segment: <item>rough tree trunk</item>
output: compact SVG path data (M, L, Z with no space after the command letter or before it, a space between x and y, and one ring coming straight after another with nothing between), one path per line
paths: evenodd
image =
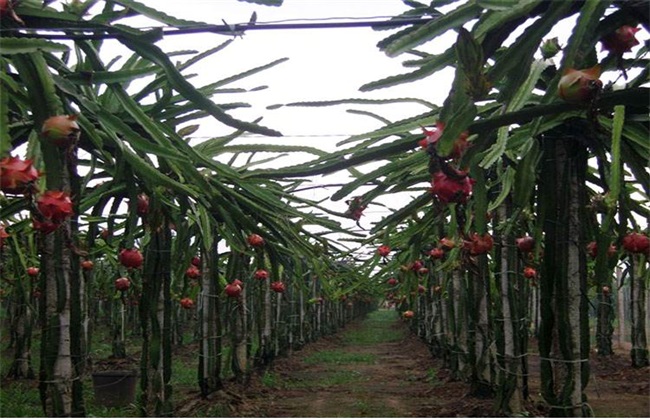
M269 278L265 279L262 285L263 308L262 333L260 339L259 357L258 358L260 365L265 366L269 364L273 358L272 329L273 322L272 317L272 310L271 291L270 287L271 279Z
M213 392L222 388L221 375L221 332L220 306L219 295L218 258L218 240L216 236L208 242L209 246L202 249L201 286L201 292L198 303L199 328L200 344L199 353L198 376L199 388L202 396L206 397Z
M632 365L638 368L648 366L650 363L648 355L648 351L646 331L646 285L650 271L645 268L645 257L640 254L635 254L631 256L632 264L630 271L631 311L631 338L632 346L631 353Z
M470 394L480 397L487 397L493 395L492 386L492 363L493 355L491 351L492 337L492 329L488 311L490 306L490 286L486 255L478 255L477 275L469 275L472 296L470 302L469 308L472 320L468 333L471 337L468 341L468 351L472 353Z
M586 294L586 264L584 252L585 241L581 232L581 219L580 210L584 208L584 177L586 165L586 151L569 132L562 131L555 137L548 136L543 142L544 154L546 161L542 166L541 178L540 213L543 217L545 237L545 251L540 283L541 299L541 320L539 340L542 380L542 395L550 407L550 416L581 417L587 414L584 392L589 376L588 364L589 340Z
M454 269L451 274L451 278L448 288L448 326L450 333L449 339L450 349L450 366L453 376L458 379L467 379L467 374L465 371L467 363L467 322L463 278L463 273L458 269Z
M73 253L77 231L76 215L62 222L56 231L47 235L40 234L39 249L41 257L40 300L40 320L42 328L41 347L41 365L39 371L39 387L42 406L46 417L75 416L85 416L81 376L84 364L80 356L81 349L79 328L81 324L78 293L79 271L77 256ZM64 114L64 105L57 95L55 84L44 57L40 52L13 56L13 64L28 89L28 96L34 117L34 126L38 131L44 121L51 116ZM67 148L60 148L47 141L41 141L41 153L45 165L46 189L68 192L73 198L75 214L78 214L78 183L76 169L76 143Z
M13 308L11 316L11 331L14 350L14 357L7 376L14 379L31 379L35 378L32 366L31 347L32 330L34 321L32 308L29 302L30 297L29 280L26 282L19 281L15 283L15 303L10 304ZM15 239L14 243L17 247L19 242Z
M236 379L240 383L246 383L248 380L248 375L249 371L248 366L248 335L246 317L246 289L243 287L241 295L234 304L232 316L232 343L233 355L231 367Z
M141 378L141 416L149 416L168 417L173 414L171 376L171 269L169 256L171 251L171 236L167 221L164 217L160 224L151 224L151 239L145 251L142 297L140 304L142 337Z
M522 355L518 350L517 335L523 332L517 329L521 326L515 303L517 297L513 285L517 285L517 277L516 264L512 264L514 260L513 237L501 233L497 239L499 246L498 274L497 274L500 299L500 319L497 325L501 326L499 333L501 337L500 350L503 354L499 359L499 365L497 405L499 412L506 414L517 414L524 412L523 399L523 385ZM505 203L498 208L496 223L501 223L508 219L508 209Z

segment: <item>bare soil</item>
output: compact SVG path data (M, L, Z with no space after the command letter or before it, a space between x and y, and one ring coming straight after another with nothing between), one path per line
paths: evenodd
M247 394L260 402L259 417L414 417L453 416L457 413L454 402L461 400L465 387L459 382L446 382L446 375L431 357L426 346L414 335L407 333L404 339L396 342L387 342L370 345L355 345L343 341L339 335L323 339L289 357L276 362L273 371L280 383L269 392L259 394L254 391ZM368 357L373 363L318 364L304 362L313 353L336 350ZM464 411L480 415L490 406L489 401L475 401ZM386 328L406 329L405 325L396 323ZM363 328L363 323L357 322L347 328ZM259 389L264 384L258 383L253 387Z
M399 341L366 345L352 344L342 339L344 332L320 340L287 357L277 359L270 371L254 375L249 384L243 387L231 383L215 400L228 401L229 415L235 417L494 417L493 400L469 397L467 383L451 379L450 372L442 366L440 361L432 358L425 344L399 320L385 327L404 330L404 337ZM587 391L589 404L596 417L627 417L650 418L650 368L637 369L631 368L627 351L619 351L617 355L606 357L593 356L591 363L592 375ZM539 361L533 356L530 361L530 383L531 397L528 405L528 416L544 417L547 413L539 393ZM374 362L342 363L314 363L309 361L313 356L330 351L339 351L349 354L359 354L359 359L370 358ZM346 331L364 328L364 321L357 321L347 327ZM205 400L197 405L211 404Z
M449 370L443 367L440 360L432 358L426 345L400 320L386 322L381 333L398 339L370 344L361 344L345 339L351 333L361 333L369 327L367 321L360 320L351 323L345 330L310 344L289 356L277 358L269 370L253 374L249 383L243 385L228 381L222 390L205 399L201 398L195 387L174 385L175 417L451 417L495 417L492 398L470 398L468 384L452 379ZM635 369L631 367L628 348L617 347L615 355L604 357L594 353L590 359L592 374L587 388L588 402L596 417L650 418L650 368ZM536 346L533 342L530 349L529 368L530 399L527 404L527 416L545 417L548 412L539 393L540 386L539 363ZM94 363L94 370L123 369L137 369L137 357L132 358L99 360ZM193 366L196 360L196 342L176 348L173 355ZM19 381L2 378L2 389L25 382L36 388L37 380ZM328 353L345 355L340 364L336 359L323 363L317 358Z

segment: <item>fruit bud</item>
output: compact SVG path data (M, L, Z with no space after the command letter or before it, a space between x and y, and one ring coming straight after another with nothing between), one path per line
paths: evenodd
M549 59L555 56L562 49L560 45L557 37L555 37L544 41L540 48L542 55L543 59Z

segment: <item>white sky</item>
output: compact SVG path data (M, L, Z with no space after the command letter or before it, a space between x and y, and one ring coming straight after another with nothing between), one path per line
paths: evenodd
M282 138L261 138L255 135L238 141L250 143L271 142L278 144L309 145L328 151L335 150L337 142L348 136L377 129L382 125L379 121L345 112L349 108L370 110L394 121L424 112L426 108L420 105L402 104L368 106L350 105L322 108L284 107L272 110L266 108L271 105L302 101L330 100L350 98L383 98L416 97L441 105L448 93L453 76L451 68L421 81L366 93L358 92L362 85L385 77L411 71L402 66L402 61L413 58L407 54L390 59L376 47L376 43L394 31L374 31L370 28L337 29L252 30L237 38L230 46L189 69L186 73L195 73L194 84L200 86L288 56L289 61L228 86L250 89L267 84L268 89L248 93L213 97L215 103L244 102L251 104L250 108L231 111L233 116L248 122L263 116L261 124L284 133ZM247 23L254 11L259 23L318 20L332 18L393 17L409 9L401 0L285 0L281 7L271 7L234 0L139 0L144 4L178 18L200 21L211 24ZM222 43L230 37L214 34L166 36L158 45L168 52L191 49L202 51ZM233 130L215 122L204 124L194 135L197 142L205 138L226 134ZM455 39L454 32L418 48L429 53L438 53L447 49ZM369 206L361 223L366 228L391 211L381 206ZM573 22L560 22L557 33L561 45L566 45ZM345 172L314 180L318 184L340 183L349 179ZM306 198L317 199L333 194L336 188L306 192ZM410 200L409 196L391 197L391 208L400 208ZM325 204L342 213L347 207L344 201ZM273 164L284 166L300 158L293 156ZM342 220L344 226L357 229L353 221ZM638 39L646 39L648 34L643 31L636 35ZM512 41L520 34L511 35Z
M412 70L402 67L402 62L414 57L406 54L390 59L376 47L377 42L395 31L375 31L370 28L252 30L237 38L228 47L188 69L185 73L197 73L192 80L196 86L201 86L286 57L289 61L227 86L249 89L262 85L269 86L266 90L232 95L218 95L212 98L216 103L247 102L252 107L229 112L235 117L249 122L263 116L261 124L284 133L282 138L264 138L248 135L240 141L248 143L272 142L276 144L309 145L328 151L336 150L338 142L348 136L374 130L382 126L378 120L345 112L350 108L375 112L391 120L397 120L424 112L425 106L410 104L350 105L322 108L284 107L270 111L267 106L300 101L332 100L351 98L386 98L415 97L441 105L448 93L453 76L451 68L421 81L365 93L358 91L363 84ZM257 22L298 21L333 18L350 18L393 17L409 9L401 0L285 0L281 7L271 7L234 0L138 0L144 4L178 18L200 21L211 24L235 24L248 22L253 12L257 13ZM231 38L217 33L168 36L157 44L165 51L194 50L201 52L220 44ZM230 133L232 129L214 121L207 121L194 135L196 141ZM418 48L429 53L439 53L446 50L455 40L455 33L450 33ZM370 228L373 222L390 213L384 206L371 205L365 212L360 225ZM318 184L340 183L348 180L346 173L339 173L313 180ZM572 22L561 22L557 33L561 45L566 45ZM319 199L331 195L337 187L306 192L306 198ZM410 200L409 195L390 198L390 208L400 208ZM336 211L344 212L347 206L343 200L325 204ZM273 164L283 166L296 161L298 155ZM352 220L342 220L343 226L358 229ZM133 20L130 25L147 26L153 23ZM648 34L644 30L637 35L637 39L646 39ZM172 59L183 61L187 56Z
M336 143L348 136L380 128L383 124L377 120L345 112L349 108L370 110L392 120L405 118L427 111L424 106L407 104L323 107L316 108L290 107L268 110L267 106L299 101L328 100L351 98L384 98L415 97L441 104L447 95L453 71L440 72L438 77L366 93L358 91L363 84L390 76L411 71L402 66L402 60L414 58L408 55L391 59L376 47L376 43L394 31L375 31L370 28L347 28L343 29L250 30L224 50L188 69L188 73L197 73L196 84L201 85L259 66L280 58L289 57L287 62L236 83L232 87L253 88L260 85L269 85L268 90L213 98L217 102L243 101L252 107L231 112L233 116L248 121L264 116L261 124L280 131L285 137L261 139L257 136L243 141L252 143L271 142L278 144L308 145L329 151L336 150ZM270 7L233 0L185 0L181 2L141 0L145 4L178 18L199 20L212 24L246 23L255 11L258 23L291 19L306 20L329 18L393 17L409 9L399 0L348 1L326 0L286 0L281 7ZM167 52L191 48L202 51L224 42L229 37L211 34L168 36L158 44ZM371 228L371 223L390 213L388 209L372 204L364 213L361 224L364 228ZM232 129L206 124L194 136L213 136L229 133ZM317 184L343 183L350 180L344 172L314 179ZM306 198L319 199L331 195L337 187L304 192ZM410 194L392 198L391 207L397 209L410 202ZM451 44L442 42L427 46L427 52L443 52ZM325 205L341 213L348 209L345 201L329 202ZM343 226L359 230L352 220L342 220ZM285 159L277 163L288 164L290 160Z
M356 134L379 127L379 122L345 112L346 106L333 111L326 108L282 108L275 110L266 110L269 105L299 101L356 98L419 97L438 103L445 99L449 84L430 80L367 93L358 92L359 87L368 82L392 75L409 71L403 68L400 59L391 59L378 50L375 43L392 33L388 31L377 32L369 28L347 28L343 29L309 29L249 31L223 51L206 60L209 69L195 80L209 81L265 64L279 58L289 57L289 61L233 85L250 88L260 85L269 85L267 90L233 97L251 104L252 108L243 112L237 111L232 114L243 119L264 116L262 124L281 131L285 136L308 135ZM355 1L319 0L286 0L281 7L270 7L233 0L185 0L181 2L147 0L142 2L178 18L199 19L212 24L222 24L222 19L230 24L247 22L255 10L258 23L290 19L319 19L333 17L351 17L394 16L408 9L400 0L359 0ZM229 39L220 35L198 34L167 37L160 45L167 51L191 48L203 50ZM424 107L405 105L381 105L370 109L400 118L424 111ZM335 141L321 137L310 139L318 146Z

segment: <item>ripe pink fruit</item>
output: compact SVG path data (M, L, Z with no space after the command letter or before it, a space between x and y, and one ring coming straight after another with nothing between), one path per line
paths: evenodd
M523 271L523 274L525 278L531 279L535 278L537 274L535 269L531 267L525 267Z
M80 263L81 268L85 271L89 271L93 269L94 268L94 264L93 261L89 260L85 260Z
M631 253L647 254L650 250L650 238L647 236L636 232L632 232L627 234L622 240L622 245L625 250Z
M479 255L484 254L491 250L493 246L493 240L490 234L478 235L477 233L473 233L470 241L464 241L463 248L469 251L470 255Z
M252 234L247 237L247 241L249 245L255 248L258 248L264 246L265 242L263 238L260 235L256 234Z
M444 257L444 250L440 248L434 248L429 251L430 258L434 260L441 259Z
M515 243L517 247L520 251L525 253L527 252L531 252L534 248L535 244L535 240L533 237L529 236L524 236L519 238L515 239Z
M68 193L56 190L48 190L39 196L36 201L37 207L42 216L53 223L57 224L74 214L73 209L73 204Z
M607 50L616 55L622 55L626 52L630 52L632 48L640 43L635 37L636 32L638 32L641 28L624 25L619 28L615 31L605 36L600 40L602 44L603 50Z
M424 267L424 262L421 260L414 260L410 267L413 271L417 272Z
M116 279L114 284L116 289L119 291L125 291L129 289L130 287L130 281L128 278L124 277L119 277L121 278Z
M411 310L406 310L408 311L404 311L402 315L405 319L410 319L414 317L414 312Z
M378 254L382 257L387 257L391 251L391 249L389 246L385 245L382 245L377 248L377 250Z
M269 278L269 272L263 269L259 269L255 271L254 276L255 279L258 280L262 281L267 279L268 278Z
M32 160L22 160L17 157L10 156L0 159L0 190L7 194L22 194L29 190L29 186L39 178L40 174L32 165Z
M196 279L200 277L200 270L194 265L190 265L186 270L185 274L188 278L192 279Z
M41 133L43 137L46 141L50 142L59 147L67 147L77 142L80 135L80 128L76 121L78 117L75 115L58 115L46 119L42 126Z
M35 267L29 267L26 269L26 273L31 277L35 277L38 276L40 271L39 268Z
M190 298L187 297L185 298L180 299L180 304L182 308L186 309L190 309L194 307L194 301Z
M136 268L136 269L141 267L143 263L143 257L139 250L134 248L130 249L122 249L120 252L118 257L121 264L128 268Z
M240 285L233 282L225 286L224 290L227 296L231 298L237 298L241 296L242 290L242 289Z
M201 258L197 256L194 256L191 260L191 264L197 267L200 267L201 265Z
M457 176L454 177L450 177L442 171L434 172L431 182L432 186L430 190L442 203L466 203L472 191L472 186L475 181L461 171L457 171Z
M398 280L395 278L390 278L387 280L387 284L391 286L394 286L398 284Z
M270 286L273 291L277 293L284 293L286 289L286 287L284 283L280 281L275 281L277 282L272 282Z

